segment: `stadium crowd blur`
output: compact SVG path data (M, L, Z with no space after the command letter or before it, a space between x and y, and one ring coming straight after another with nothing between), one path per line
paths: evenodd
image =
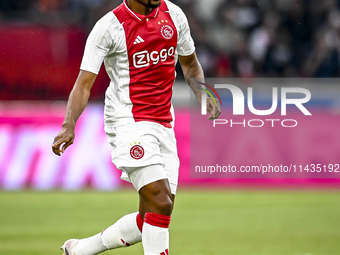
M340 0L196 0L172 0L183 9L187 16L190 24L198 55L207 77L339 77L340 71ZM84 39L96 21L109 10L115 8L123 0L0 0L0 27L16 24L25 24L25 26L39 26L55 28L66 27L76 27L84 31ZM70 50L68 54L73 54ZM179 79L183 78L179 74Z

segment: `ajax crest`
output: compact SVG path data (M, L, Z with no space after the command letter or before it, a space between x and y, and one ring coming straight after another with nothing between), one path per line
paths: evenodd
M131 147L130 152L131 157L137 160L142 158L144 155L144 150L142 146L140 145L133 145L135 146Z
M173 37L174 33L174 31L172 27L168 25L163 25L160 29L160 31L162 35L165 39L171 39Z

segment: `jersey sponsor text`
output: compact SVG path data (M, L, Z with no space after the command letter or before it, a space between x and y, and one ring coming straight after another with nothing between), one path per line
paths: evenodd
M175 52L175 48L173 47L168 48L170 49L163 49L159 52L157 51L153 51L150 53L146 50L133 54L133 64L135 68L140 68L150 66L151 64L156 65L161 61L161 62L165 62L168 58L169 57L173 56Z

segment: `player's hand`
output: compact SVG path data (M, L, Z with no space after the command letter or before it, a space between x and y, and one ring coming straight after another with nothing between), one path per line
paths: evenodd
M221 109L219 104L218 101L216 106L212 98L207 98L207 111L211 114L208 118L208 120L212 120L216 119L220 116L221 112Z
M59 156L61 156L61 153L64 153L67 148L72 144L73 144L75 136L74 129L75 128L69 128L63 127L60 133L56 136L52 145L52 149L55 154ZM61 146L61 150L60 148Z

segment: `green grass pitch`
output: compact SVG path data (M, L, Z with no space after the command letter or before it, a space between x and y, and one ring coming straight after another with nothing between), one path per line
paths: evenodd
M309 255L334 255L340 253L340 191L314 190L231 190L217 191L197 190L180 190L177 195L170 231L171 240L170 245L170 254L175 255ZM111 192L95 192L91 191L79 192L0 192L0 254L9 255L61 255L59 248L66 239L86 237L97 233L113 223L124 214L133 212L137 209L138 203L137 197L134 191L126 190ZM141 243L128 248L122 248L104 253L122 255L143 254Z

